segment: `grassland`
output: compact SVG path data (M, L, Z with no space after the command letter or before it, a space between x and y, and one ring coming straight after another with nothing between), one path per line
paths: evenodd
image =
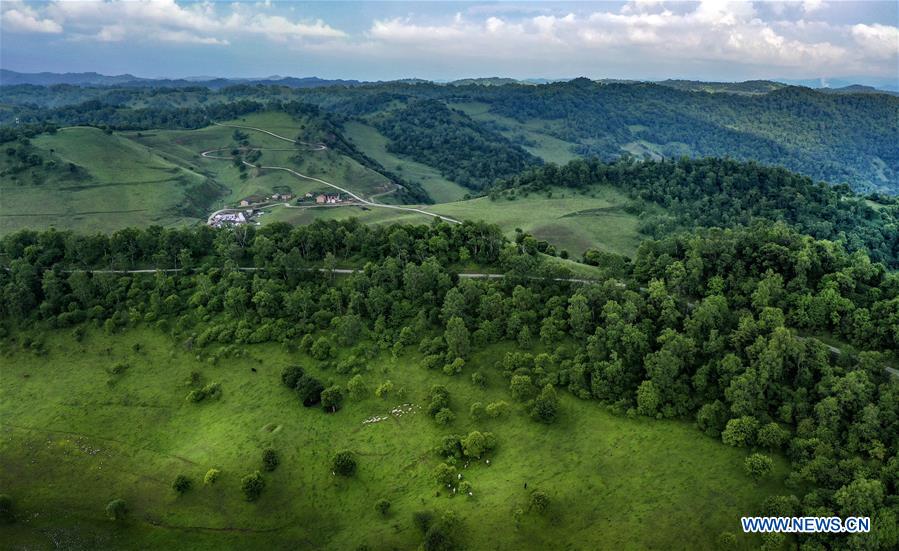
M473 119L480 122L493 123L503 135L515 142L524 142L523 148L547 162L562 164L579 157L572 151L575 144L561 140L544 132L545 128L551 122L535 119L524 122L490 112L488 104L475 102L467 103L451 103L451 107L463 111Z
M376 128L357 121L351 121L344 125L346 136L363 152L380 163L384 167L413 182L419 182L436 203L450 202L459 200L470 191L462 186L445 178L434 167L395 155L387 150L388 139L379 132Z
M126 549L163 548L220 549L286 548L351 549L365 542L371 549L411 549L421 538L411 524L411 513L424 509L456 511L465 522L464 541L471 549L714 549L718 533L738 530L739 515L758 509L765 495L780 492L786 464L778 458L774 479L759 486L750 482L742 472L743 450L728 448L685 423L612 416L596 404L563 395L561 417L554 426L538 425L515 407L507 418L476 422L466 414L472 401L512 400L494 366L507 347L501 346L475 354L462 376L451 377L421 368L418 353L408 352L395 361L381 355L368 363L363 375L371 388L388 378L407 395L349 401L336 415L302 407L278 379L281 367L297 362L324 379L344 384L348 376L319 370L311 359L271 345L249 346L245 356L213 364L153 329L136 329L113 337L92 329L81 343L64 331L43 331L47 355L8 349L3 356L0 384L0 491L14 496L19 522L4 529L4 542L14 548ZM462 471L473 486L473 497L451 497L430 478L437 459L431 450L442 434L463 433L476 429L493 431L499 440L490 465L478 461ZM364 426L361 421L404 402L418 403L433 382L447 385L458 417L453 427L441 430L422 411ZM279 451L282 465L266 476L266 488L258 503L244 502L238 486L241 476L260 468L261 449L270 446ZM223 396L215 402L187 403L187 381L193 371L222 384ZM356 477L348 479L333 478L327 463L334 451L346 448L354 451L360 464ZM553 500L548 516L525 513L517 523L513 511L527 506L525 485L545 491ZM113 498L125 498L131 510L129 520L119 525L104 518L104 506ZM179 472L190 476L195 486L181 498L169 486ZM481 368L490 382L485 390L470 384L468 374ZM221 479L213 486L202 485L203 474L211 467L222 469ZM383 497L394 504L386 519L375 512L373 503ZM122 375L110 375L109 368L120 362L130 366ZM758 542L746 539L740 545L747 549Z
M630 199L613 188L597 188L587 193L580 193L570 190L554 189L551 197L533 194L513 200L501 199L494 201L484 197L462 202L435 205L431 210L438 213L462 219L483 220L497 224L511 235L519 228L549 242L560 249L565 249L574 255L579 255L590 247L626 255L632 254L643 237L638 231L639 217L625 212L624 208L631 203Z
M189 167L177 164L120 136L105 133L97 128L65 128L54 134L41 135L32 141L48 164L30 170L15 180L4 177L0 182L3 210L0 214L0 234L23 228L52 227L106 232L129 226L170 225L190 223L196 221L179 214L179 207L184 203L190 187L204 183L205 177ZM76 178L65 169L70 163L80 167Z

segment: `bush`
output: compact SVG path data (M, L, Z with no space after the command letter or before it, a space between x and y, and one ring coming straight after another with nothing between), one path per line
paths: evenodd
M531 418L537 421L548 424L554 422L557 416L558 412L559 399L553 386L548 383L543 389L535 400L534 405L531 411Z
M179 474L175 479L172 484L172 488L180 495L182 495L188 491L192 486L192 482L190 478L183 474Z
M334 385L321 392L320 394L322 407L325 411L333 413L340 409L343 399L343 394L340 386Z
M295 365L291 365L284 368L281 373L281 380L283 385L291 389L295 389L299 380L306 374L302 367Z
M127 506L125 501L121 499L116 499L109 502L106 507L105 510L107 517L111 520L120 521L125 519L128 511Z
M260 496L265 486L265 481L260 472L256 470L255 472L242 478L241 483L241 489L247 501L256 501Z
M13 502L12 498L6 494L0 494L0 522L6 523L10 523L14 521Z
M494 402L487 405L485 410L487 414L492 418L498 418L503 416L507 414L510 407L508 403L502 400Z
M386 499L379 499L375 504L375 510L383 516L387 515L391 506L391 502Z
M343 450L334 455L331 463L333 472L338 475L346 477L352 476L355 472L357 467L356 461L352 452L348 450Z
M480 420L484 417L486 413L485 406L480 402L475 402L471 404L469 412L471 417L476 420Z
M218 479L220 475L220 470L214 468L210 468L207 472L204 477L204 484L211 485L215 483Z
M543 491L536 490L531 493L529 501L529 509L534 511L539 514L543 514L548 509L550 501L548 497Z
M268 448L263 451L262 458L263 469L270 472L276 469L280 462L277 452L274 449Z
M457 472L456 468L446 463L440 463L435 468L432 474L433 477L436 482L441 485L452 485L457 479Z
M311 347L310 353L313 358L317 360L324 361L334 356L334 348L329 339L325 337L319 337Z
M748 475L752 478L757 481L769 475L773 469L773 462L771 458L763 454L755 453L746 458L744 461L744 467Z
M296 385L296 392L300 400L305 407L311 407L321 402L321 394L324 388L321 382L310 376L307 375L300 378Z
M454 413L448 408L442 408L435 416L435 420L439 426L447 426L453 423L456 417Z

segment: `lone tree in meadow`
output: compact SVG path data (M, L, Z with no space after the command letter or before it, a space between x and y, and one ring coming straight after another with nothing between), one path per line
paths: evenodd
M341 387L337 385L334 385L321 392L321 404L323 409L327 412L334 413L340 409L343 399L343 393Z
M558 414L559 400L555 390L551 384L547 384L534 401L534 405L531 411L531 417L537 421L548 424L554 422Z
M753 453L744 460L744 467L748 475L756 481L768 476L773 471L773 462L771 458L766 455L758 453Z
M247 501L256 501L260 496L265 486L265 481L260 472L256 471L244 477L241 479L241 489Z
M272 448L268 448L263 451L262 458L263 469L266 471L274 471L280 463L280 460L276 451Z
M106 507L105 511L108 518L115 521L120 521L126 518L128 511L127 505L125 501L121 499L116 499L109 502Z
M334 455L331 462L332 470L335 474L346 477L352 476L355 473L357 465L354 455L350 450L343 450Z
M180 495L182 495L188 491L192 486L192 482L190 478L183 474L179 474L175 479L172 484L172 488Z

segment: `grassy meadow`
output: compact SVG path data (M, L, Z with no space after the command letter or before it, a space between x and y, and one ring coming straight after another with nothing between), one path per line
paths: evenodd
M720 531L739 531L739 515L758 509L766 495L780 492L787 465L779 458L773 479L756 486L743 474L742 459L748 453L706 437L688 423L613 416L594 402L582 402L563 392L561 419L551 427L532 422L513 401L495 365L511 346L501 345L475 354L462 374L453 377L421 368L419 355L410 348L396 359L380 353L361 372L369 388L368 398L348 401L335 415L303 406L278 380L282 367L297 362L325 382L345 383L349 376L321 370L312 359L274 345L248 345L244 356L208 362L209 350L191 350L154 329L134 329L112 336L92 328L80 343L67 331L42 331L46 356L16 348L3 350L0 389L0 491L13 496L19 522L3 528L5 546L32 549L144 549L149 547L205 549L353 549L364 543L371 549L412 549L421 539L410 518L419 510L454 510L463 520L465 544L472 549L713 549ZM486 461L474 462L460 471L473 486L473 496L452 496L431 478L438 460L432 449L442 434L493 431L499 444ZM429 385L446 384L457 419L451 427L441 429L421 410L365 426L361 421L405 403L420 404ZM261 451L268 446L278 450L282 464L272 473L265 472L266 487L258 502L245 502L239 488L240 477L261 468ZM199 372L202 382L220 382L222 398L192 404L185 400L192 372ZM471 403L501 400L514 404L508 417L476 421L467 414ZM359 463L355 477L332 477L328 460L339 449L352 449ZM548 515L526 512L529 491L542 489L552 499ZM129 519L119 524L105 518L104 506L112 499L123 498L130 508ZM190 477L194 486L180 498L170 486L178 473ZM376 399L373 388L390 379L398 392ZM486 389L471 384L469 374L480 369L489 380ZM389 514L383 518L373 507L381 497L393 502ZM202 484L205 471L220 468L222 477L213 485ZM758 542L741 536L741 548L753 548ZM117 363L128 367L116 376L109 370Z
M50 227L106 232L130 226L169 225L189 223L194 221L179 214L178 207L184 202L190 187L204 182L205 177L193 168L169 161L155 151L142 147L128 139L93 128L73 127L37 137L32 142L45 158L57 165L52 169L47 166L32 168L15 179L3 177L0 181L3 211L0 215L0 234L23 228ZM75 176L70 175L66 169L70 162L83 169ZM31 179L39 176L43 181L36 185Z

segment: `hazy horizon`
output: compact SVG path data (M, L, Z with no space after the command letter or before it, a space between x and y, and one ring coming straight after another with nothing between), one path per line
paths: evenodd
M649 1L584 3L526 2L306 2L201 3L154 0L131 2L115 0L104 2L61 2L3 1L0 67L19 72L95 72L107 75L130 74L146 78L186 78L204 76L231 78L264 78L272 75L307 76L373 81L415 78L437 81L491 77L565 79L583 76L593 79L662 80L667 78L710 81L848 79L862 84L885 81L899 84L899 19L894 2L715 2L675 2Z

